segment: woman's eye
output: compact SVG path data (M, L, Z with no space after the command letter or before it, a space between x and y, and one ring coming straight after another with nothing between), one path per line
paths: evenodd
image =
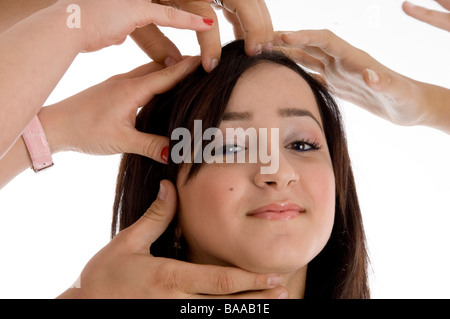
M317 150L321 148L321 146L314 142L298 141L297 141L288 145L286 148L295 150L299 152L305 152L313 150Z
M220 148L221 153L217 154L213 154L216 155L223 155L225 156L234 154L243 150L245 150L245 148L238 145L229 144L223 146L221 150Z

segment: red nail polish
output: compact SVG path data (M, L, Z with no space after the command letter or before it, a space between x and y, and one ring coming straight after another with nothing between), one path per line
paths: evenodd
M214 20L212 19L207 18L203 18L204 23L210 26L212 26L214 24Z
M167 163L168 163L169 149L169 147L167 146L162 150L161 154L161 158Z

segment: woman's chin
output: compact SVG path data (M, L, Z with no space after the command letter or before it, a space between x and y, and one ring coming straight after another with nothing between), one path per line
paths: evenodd
M262 263L261 262L257 263L248 263L244 265L238 265L237 267L241 268L250 272L257 273L261 273L274 274L272 273L282 274L293 273L305 269L306 271L307 263L301 262L287 262L285 259L281 262L277 262L274 260L270 261L266 261Z

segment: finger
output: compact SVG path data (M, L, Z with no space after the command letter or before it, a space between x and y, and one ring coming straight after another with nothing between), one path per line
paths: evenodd
M264 22L264 18L259 5L258 0L254 0L250 1L225 1L225 8L230 11L236 13L245 34L245 51L247 55L252 55L260 53L263 51L263 47L266 41L266 27Z
M189 29L197 31L206 31L211 29L213 25L213 20L187 12L173 8L174 7L160 5L151 3L150 4L146 1L139 1L139 5L136 6L136 18L135 22L138 27L142 27L152 23L162 26L172 27L182 29Z
M210 30L203 32L197 32L197 39L200 46L202 59L202 64L206 72L210 72L217 66L220 60L221 52L221 42L217 16L210 4L204 1L185 1L183 0L174 2L183 10L192 13L210 18L214 21L214 25Z
M278 288L262 290L260 291L252 291L234 294L226 295L194 295L192 299L206 299L204 298L211 299L288 299L288 292L286 288L282 287L278 287Z
M302 44L297 46L293 45L286 46L286 44L281 38L288 33L280 31L276 31L278 32L274 32L274 45L275 45L274 49L280 51L295 61L303 66L312 70L320 73L324 73L325 69L325 65L318 59L315 58L306 52L305 53L305 48ZM299 48L300 45L303 49Z
M315 72L323 73L325 68L324 64L318 59L314 58L303 50L298 48L280 47L275 46L273 50L280 51L293 60L297 63Z
M178 267L177 270L179 273L180 280L183 290L188 293L195 294L222 295L226 295L245 291L269 289L280 286L282 278L278 275L274 274L257 274L249 272L239 268L231 267L226 267L210 265L202 265L186 263L182 269ZM194 277L193 274L199 274Z
M126 243L127 247L137 252L141 252L145 254L149 254L149 249L152 243L157 240L166 229L174 217L175 215L177 199L176 191L174 186L169 180L163 180L160 184L160 189L157 198L148 209L135 223L119 233L121 240Z
M344 58L347 54L348 49L353 47L351 45L342 39L337 36L332 32L328 30L299 30L301 31L285 33L280 36L283 42L291 46L316 47L320 48L323 51L330 56L338 60Z
M414 5L407 1L403 3L402 7L405 13L410 16L416 19L445 30L450 32L450 14L443 12L431 10L418 6Z
M310 76L312 77L329 91L332 93L333 93L333 90L329 83L327 82L326 77L319 73L311 73Z
M130 85L135 94L136 104L142 106L152 99L154 95L166 92L174 86L189 73L199 66L200 62L200 57L191 57L185 59L181 62L171 67L163 69L145 76L131 80Z
M293 33L289 31L288 32L284 31L275 31L274 33L273 44L276 46L282 47L283 46L288 46L281 38L284 34L289 33ZM290 46L292 46L291 44Z
M302 62L305 63L311 62L309 63L313 66L316 72L319 67L319 72L323 72L327 66L334 62L335 58L331 56L318 47L305 45L301 44L289 45L284 44L276 48L278 49L285 48L281 51L294 53L295 52L294 56L297 56L293 59L297 60L301 59L298 63ZM283 40L278 40L285 37L285 33L281 33L279 37L275 37L275 43L279 44L280 41L284 43Z
M273 41L274 33L272 20L267 6L264 0L259 0L259 4L265 27L265 45L263 48L263 50L271 52L273 45Z
M141 155L152 159L156 161L164 164L168 163L168 155L169 140L167 137L151 134L140 132L133 128L130 128L130 133L123 137L125 140L123 144L124 146L123 148L125 153L131 153Z
M285 55L304 67L316 73L311 73L309 74L324 86L331 90L327 81L324 75L325 71L325 67L322 62L314 58L304 51L304 50L296 48L283 47L275 46L273 50L281 51Z
M152 62L145 64L134 69L133 70L126 73L116 75L111 78L120 79L131 79L141 77L149 74L163 69L163 66L160 64L155 62Z
M302 49L296 49L302 51L313 59L320 61L320 62L323 67L324 72L325 68L332 64L335 60L335 58L329 55L321 49L317 47L313 47L307 46Z
M163 34L155 24L151 24L141 28L136 29L131 35L131 36L136 43L152 60L164 65L167 67L174 65L182 60L182 56L180 52L173 42Z
M233 13L227 10L223 10L223 14L226 20L231 24L233 28L233 32L235 37L235 39L244 39L245 35L245 33L236 14Z

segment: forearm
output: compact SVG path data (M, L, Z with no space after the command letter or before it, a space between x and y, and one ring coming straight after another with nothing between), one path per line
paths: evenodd
M82 47L80 30L68 28L66 24L67 14L65 9L60 5L56 4L16 24L4 32L0 34L0 90L0 158L3 156L29 122L37 113L74 59Z
M0 0L0 33L4 31L13 25L26 18L34 13L51 5L57 2L57 0Z
M442 131L450 135L450 89L426 83L420 83L428 104L427 106L429 111L427 116L424 120L422 124Z
M7 153L0 161L0 189L4 187L7 184L15 177L31 166L31 160L24 142L21 136Z
M48 141L51 152L54 154L65 149L67 144L67 135L64 129L67 126L64 111L63 101L57 104L43 108L39 112L38 116L42 125ZM27 148L22 137L19 137L15 143L0 161L0 189L9 183L13 179L28 168L31 168L32 164Z

